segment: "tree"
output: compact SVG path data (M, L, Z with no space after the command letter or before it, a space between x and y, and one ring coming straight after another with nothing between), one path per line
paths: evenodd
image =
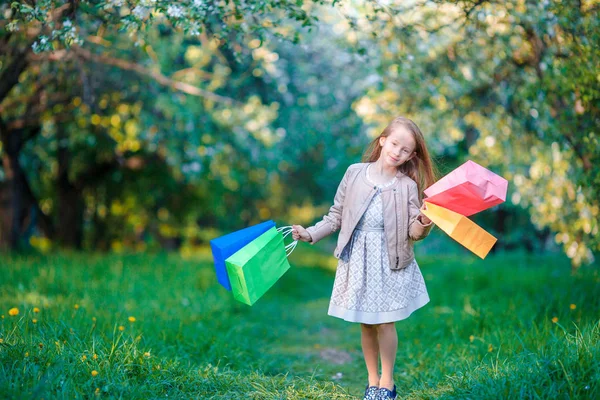
M533 223L540 228L548 227L556 233L555 240L562 245L575 266L593 259L591 251L600 249L598 218L600 210L599 163L600 93L596 67L600 60L600 51L597 45L600 39L599 3L595 1L568 3L513 0L508 2L473 1L459 2L451 1L419 2L409 5L397 1L385 7L366 7L355 23L362 28L358 32L348 27L348 34L353 42L366 49L369 57L380 61L377 70L380 78L355 106L357 113L378 130L394 115L404 114L415 119L424 130L434 136L430 143L438 155L474 159L501 173L510 181L509 201L528 210ZM461 148L467 149L467 154L460 154Z
M1 188L4 206L0 213L4 221L10 221L10 232L0 232L0 240L14 248L18 247L28 216L30 221L40 216L47 235L51 236L57 233L62 242L80 248L82 240L80 228L83 214L83 183L89 183L89 177L114 170L120 152L129 145L139 148L139 141L127 139L116 146L117 153L98 163L92 163L89 170L73 172L73 145L84 140L97 140L97 135L106 136L107 132L91 132L81 135L65 133L73 130L72 123L58 124L54 115L43 120L42 115L56 107L67 107L69 116L65 120L72 121L77 113L90 113L92 123L101 117L93 112L94 100L101 95L94 86L89 84L91 64L102 64L133 72L172 90L203 98L210 103L239 104L229 97L217 94L210 90L168 77L154 67L146 65L151 57L136 62L112 56L110 49L102 48L103 35L119 31L133 38L122 42L144 47L146 34L152 34L157 26L168 30L174 28L193 36L205 36L218 41L226 36L232 47L232 58L237 56L234 38L240 40L248 35L254 35L259 38L267 32L279 37L288 37L279 31L278 24L281 20L292 18L303 25L309 25L317 19L295 2L264 2L260 3L187 1L174 4L149 0L126 2L119 0L95 2L87 1L59 1L45 0L0 5L0 12L8 18L0 24L0 45L3 54L2 61L0 92L0 138L3 144L4 183ZM28 158L20 152L47 126L54 124L59 128L49 134L57 136L59 146L56 155L59 164L56 180L59 196L58 217L69 222L55 230L49 215L42 210L22 167L23 158ZM54 92L46 84L58 78L66 85L64 93ZM68 74L78 71L80 82L69 82ZM161 119L159 111L152 117ZM94 44L94 51L87 49ZM49 103L47 97L54 97Z

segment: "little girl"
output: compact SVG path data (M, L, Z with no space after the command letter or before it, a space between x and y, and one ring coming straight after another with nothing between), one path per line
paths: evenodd
M414 257L413 242L427 236L433 223L420 212L422 191L435 182L433 166L422 133L415 123L406 118L396 117L368 147L363 158L364 163L354 164L348 168L337 190L333 205L320 222L306 229L299 225L293 225L292 238L313 244L340 229L335 255L339 259L328 314L352 322L361 323L362 331L361 343L368 374L368 383L364 399L396 399L393 372L398 340L394 322L407 318L414 311L428 303L429 299L423 277ZM378 356L381 360L381 376L378 371Z

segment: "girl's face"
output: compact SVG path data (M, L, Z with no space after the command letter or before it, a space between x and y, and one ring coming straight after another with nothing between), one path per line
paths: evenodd
M389 136L380 138L379 142L382 148L380 158L386 166L397 168L416 155L415 151L416 143L412 133L403 126L400 126L395 128Z

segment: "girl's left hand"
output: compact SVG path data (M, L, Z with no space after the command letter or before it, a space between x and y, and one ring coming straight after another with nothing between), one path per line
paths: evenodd
M432 222L428 217L421 213L420 213L418 217L419 222L421 222L421 224L426 225L430 224Z

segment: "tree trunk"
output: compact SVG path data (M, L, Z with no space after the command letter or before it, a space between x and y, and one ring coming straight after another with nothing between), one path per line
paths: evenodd
M73 184L69 179L70 150L67 145L63 144L66 140L66 136L62 130L57 135L59 145L58 156L58 179L57 183L58 201L58 214L57 239L62 246L69 248L81 250L83 242L83 219L84 203L82 193L82 189Z
M13 214L12 210L13 178L14 175L12 170L11 163L8 156L5 151L2 158L4 174L4 180L0 184L0 249L4 250L10 248L11 240L11 231Z
M0 248L16 250L26 244L34 228L31 224L35 221L47 237L53 238L54 229L50 217L43 213L39 206L38 201L31 189L26 175L19 162L21 151L26 140L34 137L39 128L34 126L31 130L15 129L8 129L0 118L0 134L5 150L2 157L2 162L4 173L4 181L0 183ZM27 237L23 236L26 225L30 225Z
M9 243L11 249L19 249L22 247L21 238L23 223L30 205L25 201L24 190L24 183L25 177L24 172L21 167L18 160L18 153L8 157L12 175L11 185L12 193L10 205L13 215L12 214L11 229Z
M9 140L5 143L7 148L3 158L3 164L5 175L5 181L0 187L0 219L2 223L0 230L0 247L17 250L23 247L22 239L23 225L29 213L31 205L30 200L25 192L26 184L26 179L25 174L20 165L18 158L20 152L18 147L14 146L13 140Z

